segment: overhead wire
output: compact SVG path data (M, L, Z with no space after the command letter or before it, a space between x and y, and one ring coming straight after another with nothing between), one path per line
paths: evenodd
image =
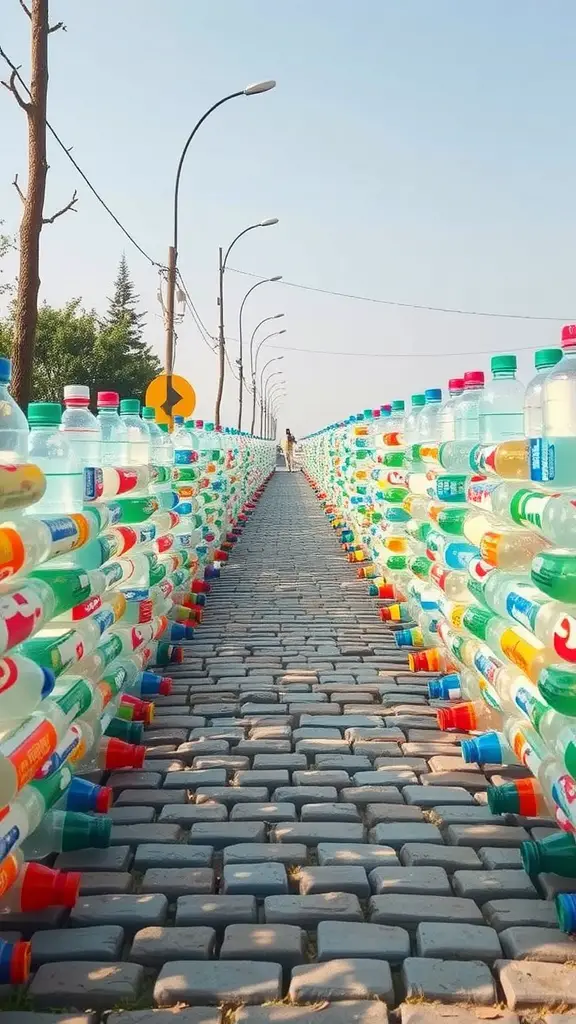
M402 308L467 316L536 321L543 321L564 323L569 322L570 317L542 316L527 314L507 313L479 310L474 310L407 302L362 295L308 285L301 283L281 279L278 283L285 286L326 295L370 303ZM269 277L231 267L226 268L232 272L264 281Z
M84 182L98 201L133 245L148 261L152 266L163 267L163 265L151 257L122 223L99 193L88 177L71 154L71 148L66 146L46 117L45 123L52 136L80 175ZM9 66L13 74L30 98L31 96L30 89L20 74L18 68L0 45L0 55Z
M463 355L467 357L473 355L498 354L505 354L506 350L502 349L491 349L455 352L440 352L436 351L422 352L372 352L342 351L295 347L284 345L270 345L266 348L281 351L291 351L306 354L315 354L340 357L367 358L384 358L389 359L406 358L410 359L419 358L436 358L440 357L457 358ZM514 345L514 351L533 351L542 347L541 345L525 346Z

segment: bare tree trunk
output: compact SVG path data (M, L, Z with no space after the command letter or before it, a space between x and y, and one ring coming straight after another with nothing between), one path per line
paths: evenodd
M26 110L28 121L28 184L20 230L20 257L12 355L13 361L12 394L23 409L29 404L38 309L40 236L42 230L47 171L46 146L46 119L48 76L48 0L32 0L31 13L31 99Z
M60 22L53 26L49 26L49 0L31 0L30 9L24 0L18 2L31 22L31 80L29 90L24 84L17 68L10 64L12 69L9 82L2 83L12 92L19 105L26 113L28 124L28 182L25 196L21 189L16 175L13 183L23 203L23 213L20 229L20 252L18 286L16 299L12 353L13 366L12 393L21 407L26 409L30 399L33 362L38 310L40 241L42 227L76 206L76 193L67 205L48 219L43 216L48 166L46 154L46 128L48 77L48 34L66 27ZM17 83L23 84L30 100L24 99Z

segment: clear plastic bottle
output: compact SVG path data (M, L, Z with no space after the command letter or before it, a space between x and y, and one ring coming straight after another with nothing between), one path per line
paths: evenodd
M405 420L404 435L404 440L407 445L413 445L420 439L419 420L424 408L426 400L424 394L413 394L411 397L411 408Z
M148 430L150 441L150 461L155 465L172 465L165 461L167 451L164 440L165 436L159 426L155 421L155 411L153 407L145 406L142 409L142 419Z
M26 463L28 455L29 428L25 415L10 394L9 387L11 376L11 361L7 358L0 357L0 464L19 465Z
M43 497L34 505L34 512L41 514L48 513L55 514L80 512L83 505L83 472L79 461L72 451L64 433L60 429L62 411L59 403L30 403L28 410L28 421L30 426L29 447L29 457L44 473L46 480L46 490Z
M485 389L479 407L480 439L482 443L496 443L500 441L523 438L523 411L525 390L523 384L516 379L517 360L515 355L500 355L491 357L491 366L493 379Z
M90 398L90 392L89 387L75 384L64 386L64 409L60 429L65 435L71 449L83 467L99 467L101 463L101 448L102 436L100 424L89 408Z
M102 438L101 459L103 466L121 467L128 465L128 431L125 423L118 414L118 409L120 400L117 392L109 391L98 392L97 400L98 414L98 421L100 425Z
M425 443L437 443L439 438L442 407L442 391L438 388L425 389L425 405L419 415L417 428L419 435L418 440Z
M464 441L477 442L480 436L479 407L483 395L484 385L484 373L480 371L469 371L464 374L464 391L458 400L454 410L454 432L456 441Z
M527 438L541 438L543 431L543 384L550 369L562 359L562 348L548 348L535 351L535 362L536 374L526 388L524 404L524 433Z
M448 381L449 396L445 401L441 407L439 419L439 441L443 443L455 440L455 420L459 399L463 393L464 389L464 378L453 378Z
M543 411L543 437L531 439L531 479L538 482L551 482L555 488L568 488L576 486L576 325L567 325L562 330L562 348L564 355L559 364L549 372L542 385Z
M128 465L146 465L150 464L151 437L148 428L140 416L140 402L136 399L122 399L120 403L120 420L126 425L128 440Z

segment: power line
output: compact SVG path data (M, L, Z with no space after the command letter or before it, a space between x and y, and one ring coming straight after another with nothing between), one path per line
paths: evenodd
M212 353L216 351L215 339L209 333L197 311L188 289L180 272L178 269L177 276L185 296L186 305L190 312L202 339Z
M317 287L307 285L282 279L278 283L285 286L326 295L383 305L426 311L480 317L553 322L565 323L570 321L570 317L537 316L528 314L502 313L478 310L470 310L457 308L411 303L379 298ZM226 268L235 273L261 280L268 280L268 277L230 267Z
M118 227L135 247L149 262L152 266L159 267L164 266L152 258L139 244L132 235L124 226L99 193L71 154L70 148L66 147L54 128L46 118L45 124L52 136L80 175L87 186L98 201L112 218ZM31 93L26 83L21 76L17 67L8 56L0 45L0 55L8 65L14 75L30 97Z
M322 355L361 358L406 358L411 359L447 357L452 358L466 357L475 355L494 354L505 354L508 350L502 349L479 350L460 352L440 352L436 351L422 352L382 352L374 353L351 351L341 351L301 348L282 345L270 345L266 348L282 351L292 351L307 354L318 354ZM515 346L513 351L533 351L541 347L541 345L527 346Z

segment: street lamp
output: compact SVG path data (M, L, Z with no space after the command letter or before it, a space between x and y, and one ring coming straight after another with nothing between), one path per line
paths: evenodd
M260 388L261 406L260 429L260 433L262 433L263 417L263 413L265 402L265 390L263 378L264 377L264 373L268 366L274 362L282 360L285 356L281 355L281 356L270 358L263 366L260 376Z
M280 313L265 318L258 323L252 334L250 342L250 364L252 391L252 419L250 433L254 435L254 430L256 411L256 383L257 361L258 352L264 341L269 337L285 333L285 329L268 335L259 343L255 357L253 350L254 339L257 331L263 324L272 320L284 317L285 313Z
M270 394L268 391L268 386L273 379L282 375L282 369L279 369L268 376L264 382L261 390L262 402L262 408L264 421L264 425L266 426L267 418L267 413L269 410L269 402ZM270 360L263 370L262 375L268 364L276 360ZM273 388L281 383L286 383L278 381L277 385L273 385ZM284 357L277 357L280 359Z
M285 387L285 382L280 381L275 384L270 393L268 400L268 433L274 438L276 431L276 415L279 404L286 394Z
M269 218L249 226L237 234L228 247L224 256L222 247L219 248L219 294L218 298L219 314L219 378L215 410L215 420L216 426L220 426L220 416L225 374L225 341L224 318L224 274L230 253L237 241L249 232L257 228L272 226L278 224L278 218Z
M189 147L197 131L208 117L218 108L230 100L243 96L250 96L269 91L274 88L277 83L273 80L267 80L252 84L243 89L225 96L210 107L197 122L190 134L183 148L178 165L175 182L173 202L173 237L172 244L169 248L168 261L165 361L165 367L167 378L167 415L171 416L174 399L172 384L172 379L174 355L174 311L177 269L178 237L178 206L180 182L183 164Z
M276 275L272 277L258 281L247 291L242 301L239 312L239 345L240 349L238 362L239 370L239 396L238 419L238 430L241 430L242 420L243 394L244 379L243 376L243 346L242 319L243 309L248 298L255 289L266 283L277 282L282 280L282 275Z

